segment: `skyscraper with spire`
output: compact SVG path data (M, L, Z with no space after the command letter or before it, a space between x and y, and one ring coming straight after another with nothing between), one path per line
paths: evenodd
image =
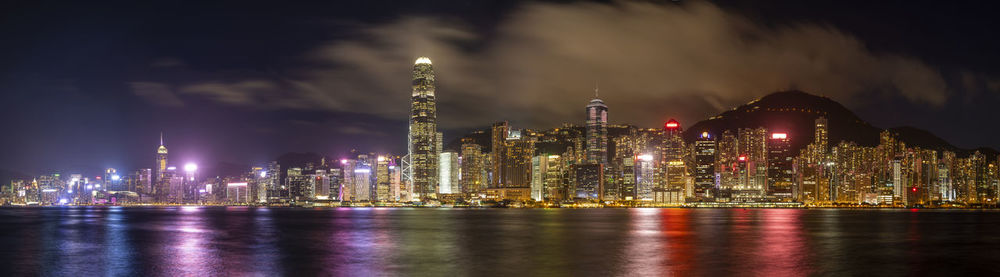
M607 153L608 145L607 126L608 108L601 99L598 98L598 89L595 85L595 98L589 102L586 108L587 117L586 122L586 153L587 163L596 164L607 164Z
M414 192L421 199L436 199L438 167L438 145L436 117L435 80L432 64L430 59L426 57L421 57L416 60L413 70L411 112L409 121L408 150L410 161L410 182L413 186Z
M155 180L157 183L160 182L167 168L167 161L168 151L164 144L163 134L161 131L160 138L160 143L156 153L155 170L156 170L155 175Z

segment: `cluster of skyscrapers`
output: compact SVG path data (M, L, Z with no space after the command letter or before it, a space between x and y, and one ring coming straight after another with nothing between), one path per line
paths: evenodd
M793 134L762 128L744 128L714 133L694 129L696 140L684 141L682 124L671 118L660 129L608 124L608 106L596 96L585 107L586 118L584 126L570 124L547 130L515 129L506 120L461 138L457 147L447 150L437 126L435 77L431 60L422 56L414 64L407 155L354 152L339 161L323 160L285 169L277 162L251 168L240 176L202 178L197 165L171 166L162 138L155 154L155 166L122 174L110 167L103 176L88 177L56 174L12 181L3 194L6 203L69 204L172 204L287 205L392 205L396 203L441 203L446 204L527 203L544 206L569 205L657 206L711 206L880 205L887 206L997 205L1000 157L989 157L979 152L960 158L954 152L908 147L889 131L882 131L879 146L869 147L845 141L830 146L827 119L821 116L816 119L813 140L802 150L792 149Z

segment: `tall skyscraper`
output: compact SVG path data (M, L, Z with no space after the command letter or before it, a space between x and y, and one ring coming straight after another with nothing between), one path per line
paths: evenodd
M597 164L607 164L607 159L608 138L607 133L608 108L601 99L598 99L596 94L597 90L595 88L595 97L586 107L587 118L586 121L586 144L587 162Z
M684 142L681 136L682 130L680 123L673 119L669 119L664 125L664 140L660 155L661 161L662 178L653 191L654 202L662 204L679 204L684 203L686 192L687 172L684 160L685 152Z
M717 155L717 151L716 142L709 133L703 132L699 138L695 141L694 150L695 166L694 175L694 192L695 196L703 198L713 198L717 196L715 170L715 166Z
M414 193L419 195L420 199L436 199L437 186L438 162L436 110L434 71L430 59L426 57L421 57L416 60L413 70L411 111L409 122L408 151L410 159L411 181L414 187Z
M794 156L791 152L790 147L790 142L787 133L772 133L770 138L767 143L768 154L767 187L768 196L778 201L785 200L790 200L794 194L793 189L793 160Z
M165 179L166 172L167 168L167 161L168 151L164 144L163 134L161 132L160 140L160 144L157 151L155 158L154 177L154 187L152 191L153 194L161 195L166 194Z
M815 130L814 143L819 153L826 153L828 146L828 120L824 117L821 116L815 120Z
M491 134L491 148L490 159L492 168L491 169L492 175L490 186L492 188L499 188L503 182L501 177L504 147L509 131L508 123L505 121L493 123Z

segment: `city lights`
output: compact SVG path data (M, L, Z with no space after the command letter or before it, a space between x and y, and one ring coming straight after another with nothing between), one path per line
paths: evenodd
M290 205L363 206L386 205L479 205L489 201L513 201L517 205L592 207L596 206L713 207L859 206L898 207L917 205L991 205L998 196L988 185L996 181L1000 160L977 151L962 157L956 152L919 148L906 143L890 130L881 131L879 145L872 146L844 140L831 145L827 117L817 115L809 131L800 126L774 132L758 122L751 126L702 125L697 131L685 133L674 118L663 123L663 129L607 124L609 108L595 88L594 98L580 100L585 109L586 119L554 128L531 129L513 128L506 120L462 138L446 138L438 130L434 69L429 58L419 57L413 67L410 120L406 155L355 151L329 165L324 157L314 161L272 162L240 172L206 172L195 163L183 163L181 173L171 162L164 139L150 147L151 165L130 172L108 167L90 180L79 174L39 176L12 184L15 201L53 205L74 194L74 190L86 189L89 199L73 200L74 204L103 204ZM766 106L766 97L753 103L754 108L773 113L813 111L809 109ZM794 141L788 134L793 131L814 133L810 141ZM723 114L709 119L723 120Z

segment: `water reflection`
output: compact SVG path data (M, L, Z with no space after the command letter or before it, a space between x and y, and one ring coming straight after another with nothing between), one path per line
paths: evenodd
M756 276L805 276L811 273L807 263L809 254L806 250L800 219L803 210L787 209L761 209L763 224L760 234L759 244L754 267L748 269Z
M962 275L991 272L1000 261L994 250L1000 248L1000 212L913 211L903 210L875 211L770 209L759 210L685 209L535 209L307 209L234 207L226 208L175 207L167 208L135 208L67 207L63 208L0 209L0 276L48 275L52 276L265 275L313 276L458 275L599 276L729 275L748 276L857 275Z

